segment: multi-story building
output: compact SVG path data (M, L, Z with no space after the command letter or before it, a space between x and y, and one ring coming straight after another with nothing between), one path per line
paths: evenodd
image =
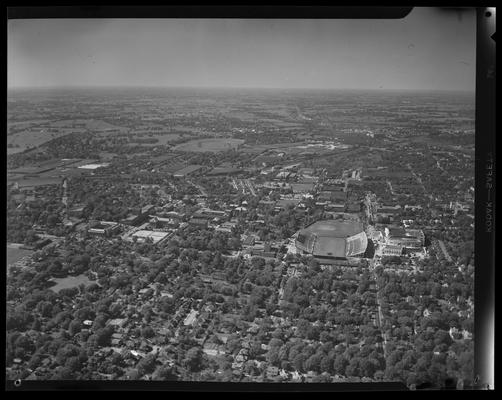
M382 250L382 255L385 256L399 256L403 254L403 246L389 244L385 246L384 246Z
M420 248L424 246L425 236L422 230L416 229L390 228L385 228L385 235L386 243L389 245L401 246L405 248Z
M90 228L88 229L88 233L101 236L110 236L117 232L119 229L119 224L115 222L101 221L94 221L90 223Z

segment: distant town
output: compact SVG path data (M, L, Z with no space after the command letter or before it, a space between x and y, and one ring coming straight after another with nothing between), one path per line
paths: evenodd
M7 163L7 379L44 380L156 380L238 382L402 382L408 386L426 383L441 387L449 379L457 385L473 383L474 257L474 95L460 92L340 91L103 88L99 89L16 89L8 92Z

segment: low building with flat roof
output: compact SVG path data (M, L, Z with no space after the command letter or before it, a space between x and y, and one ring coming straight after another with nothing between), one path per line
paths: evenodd
M90 223L90 228L88 229L88 233L103 236L110 236L118 231L120 227L118 223L114 222L104 221L94 221Z
M205 218L192 218L189 220L189 224L193 226L196 226L206 228L208 227L208 220Z
M183 323L186 326L193 325L197 318L198 312L198 311L192 309L185 319Z
M145 215L151 212L155 209L155 206L150 204L143 207L142 208L140 212L141 215Z
M401 210L401 206L399 205L393 205L383 204L377 207L377 212L383 214L396 214L400 212Z
M152 216L150 223L151 226L157 229L161 229L178 227L180 222L176 219L170 218L165 218L156 216Z
M314 188L314 184L312 183L291 183L291 186L293 193L307 193L311 192Z
M151 239L154 244L157 244L163 241L170 236L169 232L154 231L146 230L139 230L131 234L130 239L132 241L135 237L138 242L144 242L148 239Z
M224 232L231 233L233 228L236 226L236 223L230 222L224 222L223 224L219 225L216 229L216 231L220 232Z
M81 205L79 206L75 206L69 209L68 214L73 217L79 218L82 216L85 209L85 206Z
M226 176L231 175L238 174L242 172L242 170L237 168L217 167L211 170L211 171L206 174L209 176L219 176L223 175Z
M281 199L277 201L275 207L281 209L286 209L291 206L295 207L299 205L301 203L301 199Z
M123 223L129 225L136 225L141 221L142 217L143 216L137 215L131 215L121 221Z
M337 212L344 212L346 208L345 204L341 204L329 203L326 205L326 209L330 211Z
M385 256L399 256L403 254L403 251L404 247L402 246L389 244L389 245L384 246L382 250L382 255Z
M150 213L151 213L155 210L155 206L153 205L147 205L143 207L134 215L131 215L126 218L122 220L122 223L129 225L137 226L148 218L149 214Z
M91 163L89 164L81 165L77 167L78 169L93 170L103 167L105 167L109 165L109 163Z

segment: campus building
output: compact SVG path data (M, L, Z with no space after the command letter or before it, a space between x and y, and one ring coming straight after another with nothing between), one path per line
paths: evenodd
M424 232L422 230L416 229L390 228L385 228L385 237L387 245L392 245L401 246L408 249L416 248L420 248L424 246L425 238Z
M95 235L102 236L111 236L116 233L119 229L119 224L115 222L101 221L92 221L89 225L88 233Z

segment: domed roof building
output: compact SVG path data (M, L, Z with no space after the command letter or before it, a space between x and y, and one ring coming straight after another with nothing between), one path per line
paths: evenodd
M362 223L356 221L340 220L322 220L314 223L299 232L295 242L296 248L305 254L310 254L316 257L342 258L353 257L364 254L368 244L368 240Z

